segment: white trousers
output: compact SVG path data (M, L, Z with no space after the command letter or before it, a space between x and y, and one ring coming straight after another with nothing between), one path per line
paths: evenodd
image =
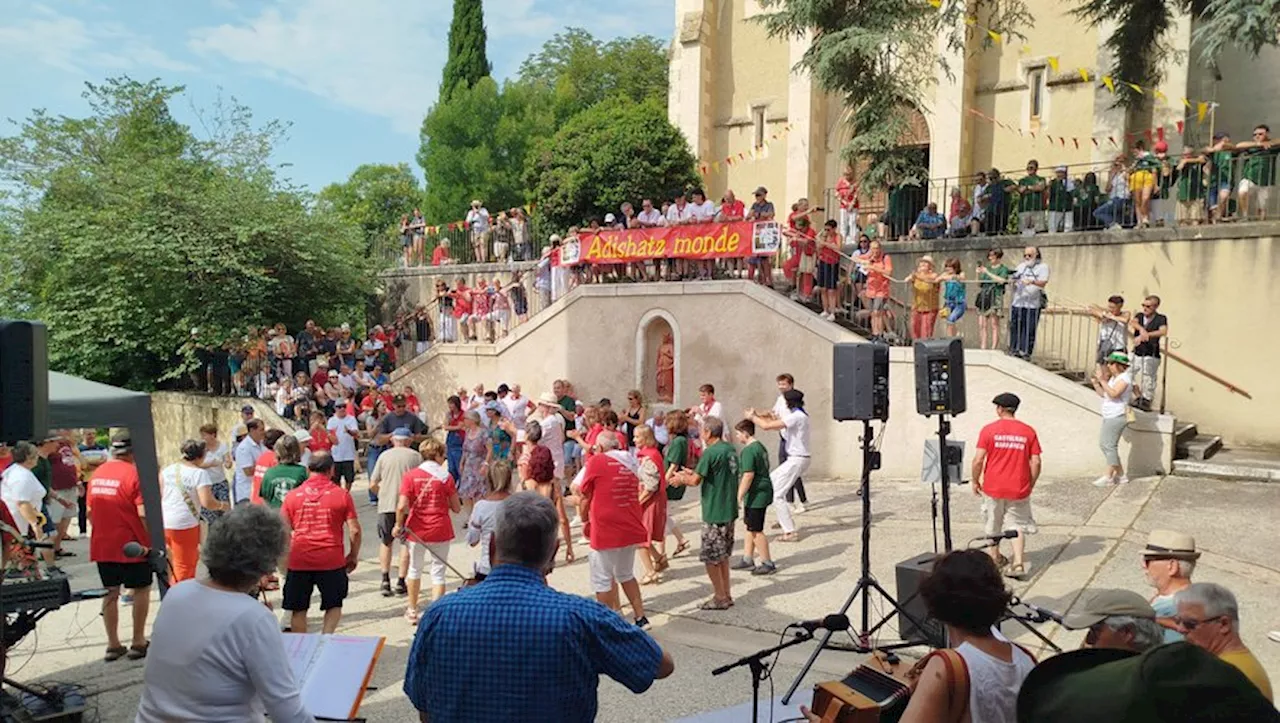
M808 469L810 465L810 457L789 457L770 473L770 479L773 483L774 497L774 509L780 526L784 533L790 534L796 530L790 506L786 499L787 494Z
M449 542L433 543L420 543L411 541L408 546L410 562L406 578L414 581L421 579L424 563L429 563L429 569L430 579L433 585L442 585L446 583L446 564L450 547ZM428 553L428 547L435 555Z

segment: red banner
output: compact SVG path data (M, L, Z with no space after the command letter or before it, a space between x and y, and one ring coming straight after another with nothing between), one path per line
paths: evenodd
M781 228L777 222L752 222L712 223L614 231L580 231L576 242L570 241L563 246L560 255L561 265L630 263L654 259L689 259L702 260L770 255L779 249L782 241Z

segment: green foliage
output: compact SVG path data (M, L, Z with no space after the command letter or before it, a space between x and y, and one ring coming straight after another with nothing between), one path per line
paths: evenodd
M310 208L310 197L276 178L267 158L283 127L276 124L253 128L249 111L234 104L216 106L214 116L201 119L211 136L202 141L171 117L167 107L183 89L122 78L85 91L92 113L86 118L53 117L37 110L21 125L19 135L0 139L0 177L17 190L0 215L0 256L11 262L15 273L0 273L6 311L45 321L49 325L51 364L57 369L110 383L145 389L181 374L193 364L189 333L196 327L203 342L220 342L245 331L246 325L280 321L296 327L307 317L348 320L358 313L372 283L360 232L330 211Z
M1205 58L1211 60L1217 58L1224 48L1234 46L1256 55L1264 47L1277 45L1280 40L1277 29L1280 24L1280 0L1198 0L1194 5L1205 3L1203 16L1195 30L1193 40L1201 49Z
M562 123L578 113L608 98L623 97L638 102L650 99L665 100L668 88L668 66L664 42L651 36L635 36L602 43L582 28L569 28L546 42L541 50L527 58L522 65L518 77L520 83L552 92L556 122Z
M575 117L557 132L553 138L541 144L530 159L526 178L542 218L551 223L566 226L616 208L624 201L636 202L645 197L659 199L698 184L694 158L682 134L667 119L665 105L655 99L636 104L621 97L598 104Z
M449 50L447 62L443 70L440 97L447 100L458 90L472 87L492 72L486 54L487 34L484 22L482 0L454 0L454 11L448 37Z
M327 185L318 195L320 208L332 212L345 222L362 230L370 251L381 241L399 234L400 218L422 203L422 192L408 165L366 164L357 168L345 182Z
M501 92L492 78L484 78L471 88L459 88L448 100L437 103L424 119L418 160L427 181L423 204L424 217L430 225L457 221L464 216L472 199L481 199L492 212L524 203L520 176L527 150L538 133L545 133L549 127L546 114L537 109L546 107L545 98L525 92Z
M973 32L962 20L967 14L979 16L987 27L1019 37L1017 29L1031 21L1023 0L943 0L940 10L921 0L851 0L837 3L830 0L762 0L764 7L774 11L759 17L771 36L779 38L814 37L797 69L810 72L820 87L842 99L851 112L847 118L854 131L843 153L847 162L859 161L866 168L861 181L864 188L887 188L890 184L922 180L928 173L913 150L898 145L908 130L907 108L924 108L923 100L939 69L951 76L946 57L937 52L938 37L944 37L951 51L968 52ZM990 45L984 34L983 45Z

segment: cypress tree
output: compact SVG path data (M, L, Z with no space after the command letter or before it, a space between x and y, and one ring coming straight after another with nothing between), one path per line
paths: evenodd
M471 88L479 79L490 75L491 67L486 54L487 33L484 24L482 0L454 0L454 11L448 38L449 56L443 71L440 98L446 101L457 87Z

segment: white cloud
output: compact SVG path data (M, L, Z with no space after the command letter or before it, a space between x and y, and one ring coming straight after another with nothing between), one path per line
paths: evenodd
M88 25L77 18L61 14L45 6L36 5L34 17L18 18L0 26L0 54L31 61L82 76L104 69L111 71L158 70L188 72L196 70L194 66L171 57L119 23L103 23Z
M414 135L437 90L439 74L447 51L443 44L447 25L440 25L440 14L413 0L380 0L355 3L348 0L297 0L270 7L245 22L192 30L188 46L202 55L219 55L267 77L298 87L339 105L388 118L397 131Z

